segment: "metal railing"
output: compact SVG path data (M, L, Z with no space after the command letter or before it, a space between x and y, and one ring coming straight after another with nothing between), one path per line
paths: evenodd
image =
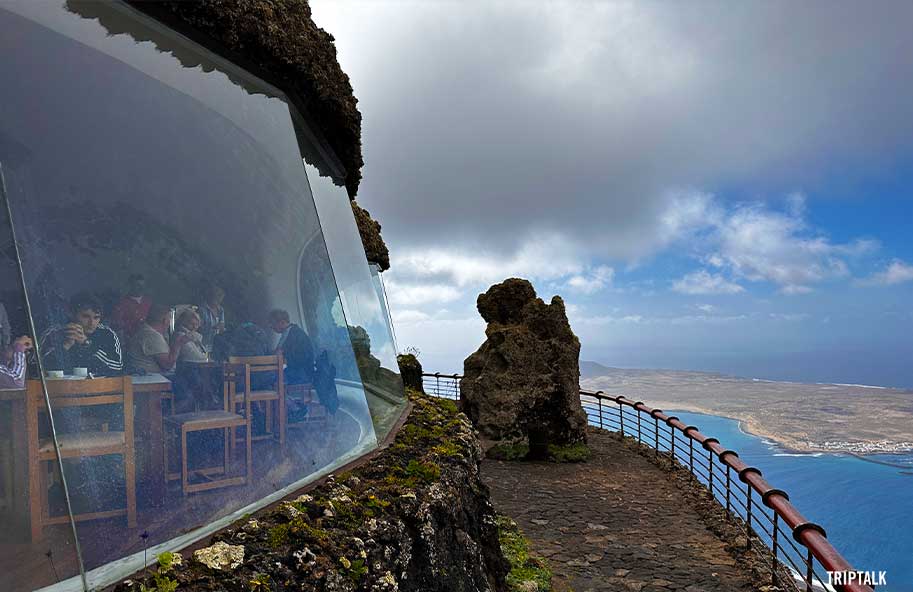
M747 548L760 541L766 545L770 561L771 584L788 586L810 592L814 589L837 590L844 592L872 592L873 588L858 582L831 585L827 572L852 572L856 571L829 542L823 527L806 519L790 502L787 492L773 487L764 479L760 470L741 461L737 452L724 448L717 439L702 434L696 426L687 425L677 418L622 396L609 396L601 391L593 392L580 390L581 402L590 425L618 433L652 448L655 454L676 462L691 473L691 478L705 486L734 522L744 528ZM461 375L423 374L424 389L429 395L459 400ZM786 573L793 573L793 579L779 577Z
M460 382L462 376L455 374L449 375L437 373L431 374L423 372L422 377L424 390L428 394L433 396L455 400L460 399Z

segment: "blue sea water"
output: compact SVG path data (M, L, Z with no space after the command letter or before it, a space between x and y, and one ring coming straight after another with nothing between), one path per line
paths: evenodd
M702 433L719 439L723 446L737 451L744 462L761 470L765 479L774 487L787 491L794 506L810 520L824 527L830 541L856 569L870 571L886 571L887 585L877 589L893 592L913 592L913 473L913 460L911 456L879 455L870 458L907 465L907 470L874 463L848 455L836 454L795 454L742 431L738 421L717 416L675 411L675 415L687 424L697 426Z

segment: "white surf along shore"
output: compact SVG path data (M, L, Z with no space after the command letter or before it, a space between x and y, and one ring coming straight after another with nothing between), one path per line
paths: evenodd
M913 391L871 385L804 383L739 378L710 373L684 371L610 368L589 362L581 362L581 388L643 401L654 408L679 410L720 416L738 420L741 431L778 445L782 449L779 454L839 453L858 455L913 454Z

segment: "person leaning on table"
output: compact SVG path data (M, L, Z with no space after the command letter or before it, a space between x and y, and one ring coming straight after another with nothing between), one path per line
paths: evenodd
M43 358L44 370L61 370L70 374L74 368L85 368L94 376L115 376L123 374L123 360L120 341L115 331L102 322L102 307L98 298L91 294L83 293L72 297L70 305L70 322L65 325L55 325L46 330L39 340L39 349Z
M191 338L186 334L176 334L169 347L165 337L170 319L171 308L158 304L153 304L144 322L132 336L128 350L128 363L131 371L139 373L163 373L170 374L174 369L179 354L182 348Z

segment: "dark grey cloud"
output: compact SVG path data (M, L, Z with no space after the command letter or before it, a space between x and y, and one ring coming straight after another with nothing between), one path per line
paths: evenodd
M749 186L761 197L826 187L832 175L862 179L903 163L913 144L913 37L909 33L913 4L909 2L598 3L315 2L315 20L336 36L342 65L351 76L364 116L365 179L360 198L382 222L395 254L430 247L479 245L507 254L545 232L562 236L576 249L608 258L636 259L664 245L664 222L675 192L687 188L712 192Z

